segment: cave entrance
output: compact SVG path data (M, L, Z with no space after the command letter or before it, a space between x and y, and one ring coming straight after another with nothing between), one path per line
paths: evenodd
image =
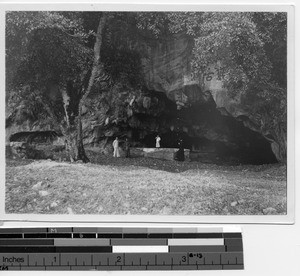
M275 155L272 151L270 143L260 134L244 127L244 133L236 143L231 143L216 141L212 141L204 137L192 137L184 132L169 131L165 133L159 134L161 138L161 148L178 148L178 143L180 139L182 139L184 148L190 149L190 153L191 161L197 161L205 163L231 164L235 165L240 164L249 164L258 165L277 162ZM145 147L151 148L155 147L155 138L158 133L152 133L145 136L145 138L141 141Z
M9 139L10 142L17 142L36 143L52 143L60 137L55 131L25 131L21 132L18 132L11 135Z
M192 160L201 162L216 163L245 164L252 164L257 165L278 162L271 148L270 142L262 135L258 132L252 130L245 126L242 121L228 115L224 115L216 107L215 102L211 99L206 102L200 102L180 110L172 108L167 109L163 117L150 117L146 120L158 122L157 129L160 131L141 131L144 133L142 138L138 139L142 146L153 148L155 145L155 138L158 134L161 138L161 148L178 148L178 142L182 138L184 148L190 149ZM166 105L173 107L174 103L169 100L165 99Z
M193 148L192 147L192 139L186 133L182 132L173 131L169 131L165 133L152 133L148 135L146 135L142 142L146 147L155 147L156 141L155 139L158 134L161 138L160 144L162 148L178 148L178 143L180 139L182 139L184 148L189 149Z

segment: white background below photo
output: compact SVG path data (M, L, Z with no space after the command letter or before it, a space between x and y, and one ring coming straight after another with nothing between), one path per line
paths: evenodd
M299 142L296 142L295 149L296 186L295 203L295 223L291 225L270 224L234 224L241 227L243 232L244 256L245 269L236 271L181 271L147 272L140 271L116 272L101 272L101 275L167 275L206 275L215 276L220 275L225 276L229 275L256 276L277 276L281 275L292 276L300 275L300 214L299 210L300 194L297 182L300 178L299 166L300 162L300 155ZM296 38L295 49L300 49L299 33L300 19L300 3L297 1L263 1L255 0L250 2L242 1L216 1L210 0L203 4L252 4L296 4L295 12L296 28L295 34ZM299 94L295 93L296 112L295 117L295 141L300 141L300 107ZM173 4L177 3L182 5L191 4L202 4L201 1L194 1L190 0L184 4L182 1L166 0L162 1L156 0L146 1L142 3L157 4ZM21 272L10 272L8 275L41 275L41 271L23 271ZM82 275L82 271L66 271L62 272L48 272L49 275L62 275L62 273L72 275ZM300 76L299 64L300 65L299 53L296 51L295 76ZM3 173L4 161L4 146L0 149L1 165L1 173ZM22 227L22 223L18 222L6 222L4 226ZM295 91L300 91L300 83L299 78L295 78ZM111 3L130 3L130 1L109 1ZM4 101L2 101L0 109L4 115ZM90 2L104 3L108 1L85 1L85 3ZM2 129L4 129L5 120L0 120ZM1 144L4 145L4 135L1 135ZM75 1L56 1L55 2L71 3ZM95 275L100 273L95 271L90 273ZM4 82L4 76L1 75L1 81ZM40 2L42 1L30 1L30 3ZM137 1L131 1L131 3L140 3ZM174 227L177 225L171 224L170 227ZM0 63L5 63L2 59ZM32 223L33 227L37 224ZM5 2L0 0L0 3ZM17 2L22 4L22 1ZM130 226L136 226L131 224Z

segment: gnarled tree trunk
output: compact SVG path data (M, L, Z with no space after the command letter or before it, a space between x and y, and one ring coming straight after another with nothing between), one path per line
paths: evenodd
M66 150L71 162L78 161L76 160L81 160L85 163L89 162L89 158L86 155L83 144L82 133L82 129L81 120L78 120L77 126L75 127L71 127L67 129L63 129L62 131L65 139L66 149Z
M78 104L78 113L75 124L72 126L68 119L67 109L65 108L67 127L65 128L61 126L61 130L65 138L66 145L66 149L70 158L70 161L73 162L81 159L84 163L89 162L89 159L86 154L83 143L82 118L82 107L91 91L94 84L96 78L100 74L102 69L100 65L100 54L102 42L102 36L103 30L105 26L107 18L106 14L104 13L99 21L94 48L94 58L93 65L87 88L83 91L82 96Z
M87 88L84 92L82 97L79 102L78 111L76 130L76 137L69 135L69 145L70 149L69 151L71 162L75 157L75 160L81 160L86 163L90 161L86 155L83 144L82 121L82 107L91 91L95 81L95 79L99 74L101 70L100 61L101 56L100 54L102 42L102 36L103 30L105 26L107 18L106 14L104 13L101 18L99 22L96 35L96 39L94 47L94 57L93 66ZM74 157L71 158L72 154Z

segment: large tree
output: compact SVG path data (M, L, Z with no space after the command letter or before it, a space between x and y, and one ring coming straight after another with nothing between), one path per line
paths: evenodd
M44 121L63 134L71 161L79 160L88 161L83 145L81 116L83 105L96 83L100 88L105 86L107 78L100 61L101 53L102 38L108 15L104 13L94 13L92 20L97 21L95 31L84 28L83 13L61 12L7 12L6 17L6 79L8 107L12 112L11 116L20 120L24 117L37 121Z
M7 96L9 109L16 118L25 113L34 120L49 122L63 134L66 140L71 160L80 160L88 161L83 148L81 119L83 106L92 90L108 90L107 72L115 83L129 81L133 84L138 78L129 78L133 67L139 68L130 45L127 50L126 46L133 39L126 36L136 32L127 30L128 25L133 25L142 30L157 37L172 33L184 32L193 38L194 46L191 67L195 77L199 79L201 85L210 65L217 62L222 63L224 86L232 97L240 97L251 118L258 121L264 136L277 144L279 149L275 150L278 154L277 159L284 161L286 154L286 13L218 12L140 12L136 13L68 12L8 12L6 19L6 40ZM133 61L131 65L129 59Z

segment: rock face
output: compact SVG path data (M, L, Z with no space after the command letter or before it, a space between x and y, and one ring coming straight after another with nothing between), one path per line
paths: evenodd
M274 162L281 159L279 146L266 130L262 129L261 122L245 108L241 98L231 98L223 87L222 82L222 68L220 64L212 65L209 71L204 77L204 83L192 77L190 66L193 44L192 40L186 35L179 34L158 39L141 37L132 49L139 54L145 88L134 89L121 87L91 95L85 107L82 122L85 145L102 149L103 153L110 154L112 149L111 145L115 135L119 137L122 148L125 136L130 139L131 147L155 147L155 137L158 133L162 139L161 146L167 148L177 148L179 139L183 139L184 148L190 149L194 160L204 160L214 162L219 159L233 161L237 163L249 163L258 164ZM7 138L19 131L33 131L32 124L25 122L19 125L13 124L6 131ZM42 129L48 130L52 128Z
M207 74L203 77L204 83L200 83L199 79L192 78L190 69L190 65L193 43L191 39L185 35L178 34L151 43L152 47L148 47L147 56L151 57L150 59L142 58L142 62L144 70L145 79L148 89L162 92L171 100L176 103L178 109L183 108L188 108L192 105L196 105L201 101L208 102L211 97L217 109L225 116L232 116L242 123L245 127L260 134L269 141L272 151L278 161L283 161L286 157L284 151L282 154L282 148L286 150L286 132L280 132L280 141L276 141L269 130L264 128L265 122L263 117L259 117L246 107L241 96L231 97L223 86L223 78L222 73L223 69L221 64L215 64L210 66Z
M25 158L27 155L27 144L24 142L11 142L10 145L11 154L17 156L21 158Z
M163 40L158 40L152 41L151 46L146 48L147 50L146 57L142 57L141 61L144 69L145 82L148 89L160 92L164 92L170 99L175 100L176 91L183 88L186 85L193 84L189 79L190 75L189 68L189 64L192 48L193 47L191 39L187 36L183 35L175 35L173 36L167 37Z

